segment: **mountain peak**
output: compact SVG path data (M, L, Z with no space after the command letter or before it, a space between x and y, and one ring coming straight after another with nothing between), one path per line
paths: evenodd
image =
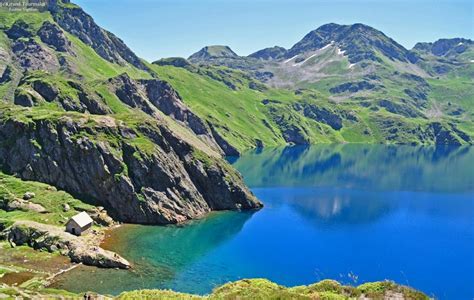
M314 31L319 32L332 32L340 28L345 25L341 25L336 23L329 23L327 24L321 25L321 26L314 30Z
M362 23L357 23L350 25L341 25L333 23L329 23L321 26L307 34L301 41L297 43L287 52L286 57L292 57L303 53L320 49L331 43L335 43L335 45L346 53L351 63L356 63L363 60L380 61L378 54L379 52L392 60L409 61L413 59L408 50L387 36L382 32Z
M207 46L203 48L197 52L191 55L188 59L192 62L212 59L219 58L235 58L239 56L228 46L222 45L210 45L212 46Z

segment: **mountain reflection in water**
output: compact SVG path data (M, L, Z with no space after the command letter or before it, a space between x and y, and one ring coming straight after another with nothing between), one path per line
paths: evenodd
M438 192L460 191L474 191L474 181L471 168L465 166L474 166L474 147L436 146L416 146L372 145L344 144L346 145L326 145L302 146L259 150L247 153L240 158L234 161L234 165L244 176L246 183L252 187L314 187L353 188L361 190L384 191L394 190Z
M78 268L60 278L54 287L80 291L92 290L109 294L117 294L125 290L148 288L162 288L194 293L206 294L218 285L243 278L263 277L287 286L307 284L328 278L352 284L388 279L412 286L440 299L474 299L474 288L472 281L474 272L474 147L432 147L361 145L343 145L321 145L258 150L245 153L239 158L229 158L258 198L264 202L265 207L257 212L220 212L182 226L125 226L114 232L107 245L131 261L135 267L130 271L105 270Z

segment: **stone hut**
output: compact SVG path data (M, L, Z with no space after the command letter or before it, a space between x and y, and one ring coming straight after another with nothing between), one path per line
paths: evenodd
M66 224L66 231L72 234L79 236L91 228L93 224L93 220L86 212L82 212L70 218L68 222Z

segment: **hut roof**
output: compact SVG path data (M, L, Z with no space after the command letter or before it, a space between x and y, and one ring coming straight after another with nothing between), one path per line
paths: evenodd
M92 218L85 212L82 212L72 217L71 220L73 220L78 226L83 227L93 222Z

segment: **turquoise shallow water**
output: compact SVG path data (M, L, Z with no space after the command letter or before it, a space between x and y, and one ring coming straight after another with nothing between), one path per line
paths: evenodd
M264 277L284 285L308 284L326 278L331 278L350 284L389 279L418 288L441 299L474 299L474 148L346 145L321 146L269 149L247 153L240 158L229 159L242 174L254 193L265 203L265 208L257 212L231 212L213 213L207 218L182 226L124 226L113 232L113 248L135 264L132 271L103 270L85 267L79 268L60 278L54 286L75 291L95 290L102 293L115 294L125 290L144 288L168 288L180 291L204 294L210 292L212 288L228 281L252 277Z

